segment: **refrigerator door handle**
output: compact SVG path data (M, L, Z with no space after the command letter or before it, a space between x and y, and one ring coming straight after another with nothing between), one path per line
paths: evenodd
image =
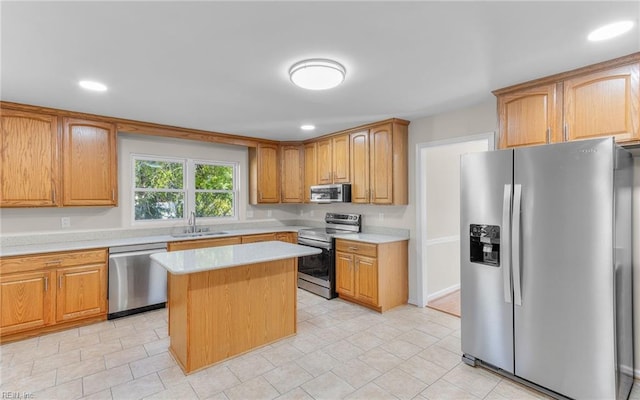
M514 197L512 215L512 225L513 223L511 240L512 248L512 264L514 288L514 304L520 306L522 305L521 281L520 256L520 240L521 232L520 234L521 216L521 184L514 184Z
M503 279L504 302L508 303L512 302L511 270L510 244L508 242L511 238L510 232L511 220L511 193L512 191L511 184L506 184L504 187L502 224L502 242L501 251L502 249L501 259Z

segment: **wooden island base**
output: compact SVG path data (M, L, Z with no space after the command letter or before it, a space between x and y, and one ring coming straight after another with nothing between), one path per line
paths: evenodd
M185 373L190 373L250 350L276 341L296 333L297 267L297 257L282 260L263 262L229 268L179 275L169 273L168 288L170 351Z

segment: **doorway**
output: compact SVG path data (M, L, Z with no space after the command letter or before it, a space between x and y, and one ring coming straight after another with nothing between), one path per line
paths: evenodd
M418 223L417 228L418 292L421 306L431 306L459 317L460 261L459 257L460 251L460 155L467 153L491 150L495 148L494 133L486 133L459 138L418 144L417 149L416 198Z

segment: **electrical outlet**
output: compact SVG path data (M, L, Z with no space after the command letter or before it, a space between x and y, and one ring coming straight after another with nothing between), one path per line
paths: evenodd
M61 228L69 228L71 225L70 217L61 217Z
M252 218L254 217L254 213L253 210L247 210L246 215L247 218Z
M379 215L379 221L382 221L380 222L384 221L384 213L380 212Z
M310 210L310 215L309 213L310 217L314 217L314 210Z
M267 217L270 218L272 217L272 210L267 210Z

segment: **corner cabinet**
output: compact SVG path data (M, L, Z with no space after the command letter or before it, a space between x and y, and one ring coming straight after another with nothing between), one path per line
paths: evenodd
M59 147L58 124L58 117L51 115L2 109L0 115L1 127L0 138L1 142L0 195L0 207L43 207L58 206L61 195L59 189L59 168L58 153Z
M336 289L340 297L375 310L381 312L406 303L408 299L408 242L404 240L395 242L374 244L350 240L336 239Z
M620 145L640 143L640 52L617 59L494 91L498 102L500 148L508 148L613 136Z
M107 307L107 269L108 255L106 249L89 250L6 257L0 258L0 292L2 312L0 319L0 337L3 342L22 338L86 323L106 319Z
M116 141L116 129L114 124L85 120L65 118L63 124L63 185L64 191L63 206L117 206L117 164Z
M279 149L279 144L267 144L261 143L254 147L249 147L249 204L268 204L280 202Z

